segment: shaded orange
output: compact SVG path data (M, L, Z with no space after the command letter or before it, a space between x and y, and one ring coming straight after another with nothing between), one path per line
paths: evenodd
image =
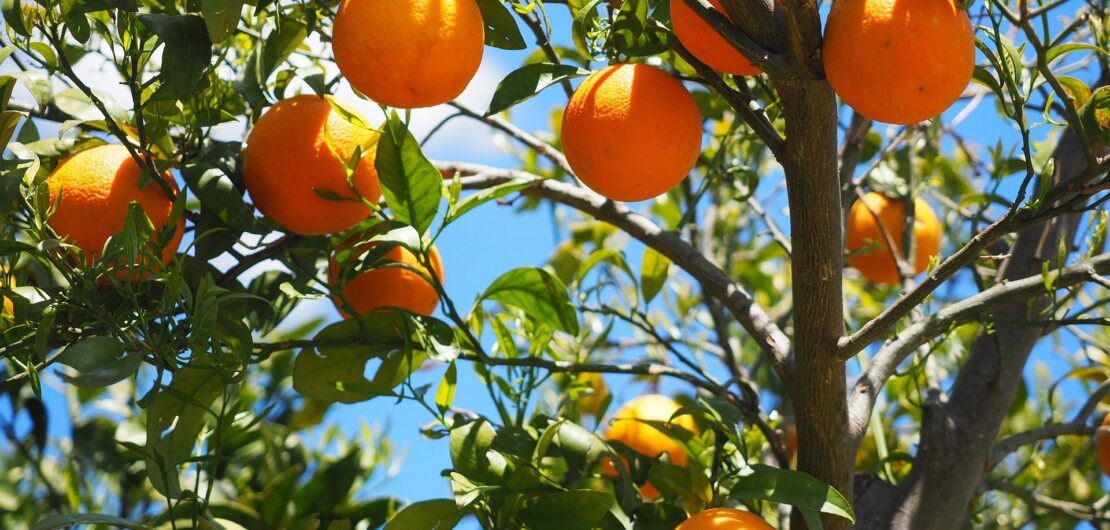
M684 467L688 461L688 456L680 444L644 421L670 421L672 425L681 427L691 432L697 433L697 427L693 417L689 415L683 415L671 420L672 415L680 409L681 405L669 397L657 394L648 394L636 398L624 404L615 414L603 436L607 440L620 442L642 455L655 459L665 452L672 463ZM658 491L649 482L641 486L641 493L645 499L651 500L658 496ZM610 459L602 463L604 472L608 475L616 477L619 473Z
M336 63L342 74L355 89L378 103L392 107L413 108L434 106L454 99L464 91L480 65L484 49L485 28L481 13L475 0L343 0L335 17L332 36L332 47Z
M876 121L898 124L912 124L937 116L954 103L970 81L974 70L975 50L973 30L966 12L958 7L956 0L837 0L833 4L826 23L823 50L824 65L828 81L845 102L861 114Z
M899 282L900 278L895 258L876 220L876 215L894 243L898 255L902 256L902 242L905 214L903 201L889 198L879 193L871 192L865 195L863 202L857 200L850 209L847 222L845 241L846 249L851 252L870 247L867 252L853 254L848 257L848 263L871 281L880 284L891 284ZM939 254L942 234L940 223L931 207L919 197L915 202L915 222L914 226L915 242L915 272L919 274L926 269L931 257Z
M603 196L620 201L641 201L665 193L686 177L698 159L701 143L701 117L694 99L678 80L658 68L641 64L617 64L595 72L578 87L565 110L562 127L563 148L568 162L582 182Z
M577 402L579 410L583 413L588 414L597 415L601 409L603 403L609 395L609 390L601 374L597 373L579 373L577 377L578 382L587 385L593 389L593 393L579 398Z
M730 44L705 21L683 0L670 0L670 11L674 32L684 47L698 59L715 70L736 75L756 75L762 72ZM719 0L709 0L711 5L731 20L723 8Z
M354 154L357 147L362 147L363 151L353 176L354 186L363 198L377 204L381 195L377 173L374 166L378 133L352 124L332 109L328 101L313 95L300 95L279 102L269 108L255 124L248 137L244 151L244 181L255 205L262 213L290 232L305 235L324 235L348 229L369 216L373 209L358 200L348 183L344 165ZM314 190L321 190L345 198L339 202L322 197Z
M434 286L414 271L391 265L385 266L386 262L395 262L405 264L430 275L427 268L420 264L416 256L403 247L397 247L386 253L378 267L354 276L346 285L339 286L343 295L359 315L364 315L376 309L387 307L398 307L423 315L431 315L439 304L439 296ZM444 275L442 261L436 248L432 247L428 254L436 277L442 284ZM340 269L339 263L332 259L329 274L333 285L339 281ZM350 317L337 296L332 298L336 306L345 317ZM356 252L350 259L358 259Z
M140 190L139 184L144 166L133 159L125 145L100 145L77 153L58 165L48 178L50 201L59 205L48 223L61 238L81 249L90 265L100 259L105 244L109 238L123 230L131 202L138 202L155 229L154 238L165 225L173 211L173 202L159 185L153 181ZM173 238L162 250L163 263L168 263L177 251L185 231L184 219L179 217ZM167 171L162 178L176 191L177 187L173 178Z
M1096 451L1102 471L1105 475L1110 476L1110 434L1099 432L1096 436ZM1103 420L1102 426L1110 426L1110 413Z
M730 508L713 508L701 512L691 517L679 525L675 530L774 530L772 526L755 514L742 510Z

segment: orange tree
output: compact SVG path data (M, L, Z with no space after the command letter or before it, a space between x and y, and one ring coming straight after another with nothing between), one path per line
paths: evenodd
M835 0L510 0L3 0L0 93L0 258L3 272L0 527L49 529L85 524L131 528L452 528L461 523L495 529L797 528L1059 528L1083 519L1102 525L1110 514L1096 454L1106 454L1102 404L1110 393L1106 238L1110 125L1105 1ZM524 211L550 204L569 235L546 264L505 271L466 308L446 294L453 273L432 246L460 218L496 200ZM425 435L440 441L452 464L443 474L455 497L411 503L361 492L397 460L390 440L369 429L344 435L326 412L371 399L412 401L427 411ZM515 168L427 159L410 129L408 108L441 104L522 145ZM531 51L523 66L504 77L482 110L456 102L489 47ZM513 107L544 90L567 97L551 118L553 131L527 132L511 122ZM637 377L678 395L643 397L611 417L613 373ZM333 299L344 320L278 327L307 298ZM496 408L488 418L474 413L455 390L464 369L472 369ZM387 117L373 123L333 94L351 87ZM42 388L46 371L58 374L67 406L49 407ZM118 80L118 95L93 90L82 63ZM67 437L47 436L48 413L72 416ZM243 141L219 140L213 130L238 123ZM417 384L415 371L437 373L438 384Z

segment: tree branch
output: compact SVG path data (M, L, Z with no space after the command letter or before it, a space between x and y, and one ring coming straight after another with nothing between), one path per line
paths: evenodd
M773 52L776 43L772 40L775 33L771 8L762 2L751 1L741 2L726 1L722 4L730 15L727 17L716 9L706 0L682 0L716 32L752 63L775 78L794 78L796 74L790 65L787 55ZM733 24L729 17L735 20L745 21L745 31ZM759 34L763 42L758 42L748 34Z
M967 322L990 319L990 315L998 308L1045 294L1045 279L1039 274L1018 280L1000 283L962 301L950 305L912 324L878 352L866 371L855 383L849 401L853 445L857 445L867 431L869 417L879 392L887 380L894 375L898 367L915 349L941 334ZM1080 264L1048 273L1054 289L1064 289L1089 281L1092 272L1110 273L1110 253L1104 253Z
M533 181L535 185L521 192L561 203L614 225L648 246L658 251L701 283L713 297L722 302L768 356L776 372L783 381L791 380L791 352L789 342L785 335L745 290L730 279L726 273L680 237L664 230L645 217L633 211L623 204L610 201L591 191L564 183L542 178L523 171L495 168L482 165L456 162L435 162L438 169L460 173L466 176L462 181L464 189L482 189L509 182Z
M1052 424L1013 435L997 443L994 447L986 469L992 469L996 466L1008 455L1026 445L1067 435L1092 435L1099 427L1092 425L1088 425L1088 420L1095 411L1097 406L1104 397L1110 393L1110 382L1106 382L1101 385L1090 395L1085 403L1069 422Z

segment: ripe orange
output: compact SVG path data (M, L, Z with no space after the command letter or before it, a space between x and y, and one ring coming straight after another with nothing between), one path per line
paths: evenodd
M100 259L105 244L109 238L123 230L131 203L137 201L155 228L155 234L164 227L172 212L173 202L159 185L152 182L140 190L139 183L144 166L133 159L125 145L100 145L77 153L58 166L47 179L51 202L60 201L48 223L60 237L81 249L90 265ZM184 234L184 219L179 217L173 238L162 250L163 263L168 263L176 252ZM176 191L177 185L168 172L162 176Z
M344 0L338 9L333 26L332 45L335 61L341 73L355 89L378 103L392 107L407 108L429 107L449 101L460 95L474 76L481 62L484 49L485 26L476 0Z
M734 48L692 9L682 0L670 0L670 9L674 32L685 48L698 59L715 70L736 75L755 75L761 73L760 69L754 65ZM719 0L709 0L713 7L728 17Z
M828 81L845 102L861 114L876 121L908 125L937 116L957 100L971 79L974 70L975 50L973 30L966 12L957 6L957 0L836 0L828 16L825 31L823 50L824 65Z
M1096 451L1102 471L1105 475L1110 476L1110 434L1100 433L1096 434ZM1110 426L1110 414L1107 414L1101 426Z
M851 252L871 247L869 251L848 256L848 263L873 282L880 284L896 284L900 278L895 259L876 219L876 215L894 243L899 256L902 252L903 227L905 218L904 201L891 199L879 193L871 192L865 195L863 202L857 200L850 209L846 230L846 249ZM939 254L942 234L940 223L931 207L919 197L915 202L915 272L920 273L926 269L931 257Z
M671 420L672 415L682 407L670 397L656 394L650 394L637 397L623 405L614 415L609 426L604 434L604 439L618 441L644 456L655 458L666 452L671 462L680 466L685 466L689 459L684 449L675 441L652 426L637 420L666 422ZM684 415L674 419L671 424L697 433L697 427L692 416ZM645 483L641 489L641 494L650 501L658 496L658 490L649 483ZM602 463L604 472L612 477L620 475L612 461L607 460Z
M563 148L568 162L582 181L593 190L613 200L640 201L665 193L685 178L696 162L700 152L702 130L700 113L693 98L678 80L658 68L642 64L617 64L595 72L578 87L565 110L562 127Z
M352 124L335 111L327 100L311 95L301 95L278 102L266 111L251 130L244 151L244 181L257 209L289 231L305 235L325 235L350 228L371 214L371 208L357 199L348 183L344 165L354 154L357 147L362 147L362 154L353 176L354 186L365 200L376 203L381 195L374 163L378 133ZM318 195L316 189L344 198L340 201L331 200Z
M374 310L385 307L399 307L423 315L432 315L439 302L439 296L432 284L411 270L395 266L380 266L353 277L345 285L339 286L343 295L350 303L358 315L364 315ZM388 261L403 263L430 275L427 269L420 264L416 256L402 247L397 247L385 254L383 264ZM436 278L443 282L443 265L438 251L432 246L429 255ZM339 282L340 266L333 258L330 269L330 277L333 284ZM344 309L339 297L332 297L336 307L347 317L351 316ZM350 258L357 259L357 253Z
M774 530L772 526L756 515L747 511L730 508L713 508L701 512L691 517L679 525L675 530Z

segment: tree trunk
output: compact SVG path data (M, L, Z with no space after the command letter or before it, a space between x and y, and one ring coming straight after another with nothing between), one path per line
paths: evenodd
M798 468L831 485L850 499L853 461L847 453L847 414L845 365L836 355L837 341L843 334L842 274L843 250L836 148L837 120L835 96L826 81L806 78L778 86L787 126L783 162L788 187L793 255L791 260L794 310L795 377L792 390L798 433ZM851 528L848 520L830 516L824 518L825 529ZM806 528L797 513L792 523L793 528Z

